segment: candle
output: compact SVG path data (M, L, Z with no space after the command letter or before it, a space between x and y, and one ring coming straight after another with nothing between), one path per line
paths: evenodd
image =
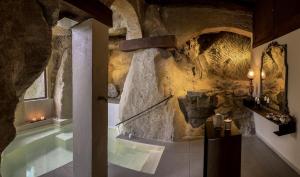
M36 122L38 120L36 118L32 118L31 121L32 122Z
M231 130L231 126L232 120L230 119L226 119L224 120L225 126L225 130Z
M223 115L218 113L213 117L213 122L214 128L219 129L223 128L222 127L222 123L224 119L223 120Z

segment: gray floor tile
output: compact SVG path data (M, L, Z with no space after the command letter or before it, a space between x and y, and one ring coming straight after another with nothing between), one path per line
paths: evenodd
M190 141L189 144L189 153L202 153L204 150L204 138L200 140L198 140Z
M109 164L108 167L108 176L111 177L149 177L149 175L143 173L137 172L133 170L128 169L121 167L111 164Z
M203 177L203 152L202 154L201 152L202 156L197 153L191 153L193 154L189 154L189 176L192 177Z
M155 177L189 177L189 155L186 153L173 153L175 154L170 153L169 154L165 154L163 158L161 160L156 172Z
M189 151L189 142L179 142L175 143L170 143L166 144L165 149L166 153L188 153Z

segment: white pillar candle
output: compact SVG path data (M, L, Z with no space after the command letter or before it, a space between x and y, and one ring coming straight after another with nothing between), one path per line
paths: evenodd
M231 126L232 120L230 119L226 119L224 120L225 126L225 130L231 130Z

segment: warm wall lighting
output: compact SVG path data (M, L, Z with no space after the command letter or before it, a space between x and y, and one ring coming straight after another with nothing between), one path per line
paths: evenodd
M32 123L45 120L46 119L45 116L36 116L38 115L35 116L28 121L31 123Z
M262 70L261 73L261 79L264 80L266 79L266 74L264 70Z
M249 84L249 91L250 97L253 97L254 86L253 85L253 81L255 74L253 70L254 69L250 69L248 72L247 76L249 79L250 84L249 82L250 86Z
M255 79L254 78L254 74L255 75L253 70L251 68L248 72L247 77L251 80Z

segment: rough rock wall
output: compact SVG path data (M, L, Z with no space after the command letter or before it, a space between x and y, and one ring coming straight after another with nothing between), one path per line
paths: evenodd
M60 27L59 26L55 26L52 30L52 51L49 63L48 64L49 84L49 92L50 92L49 96L53 99L55 92L55 86L57 78L57 74L60 67L62 63L62 58L65 51L71 50L71 31Z
M145 17L145 18L143 22L143 28L144 36L150 37L155 36L167 35L170 34L164 24L163 19L162 21L161 11L162 7L155 5L150 5L146 8Z
M138 0L131 0L130 2L126 0L119 0L115 1L111 1L111 8L113 12L113 28L109 29L110 37L110 43L109 47L110 51L109 61L108 76L108 81L109 85L108 90L108 96L110 99L110 101L119 102L120 97L120 93L122 93L124 84L132 58L133 53L129 52L124 52L120 51L119 46L119 42L126 39L128 40L133 39L142 38L142 31L140 21L142 17L138 15L142 8L143 4Z
M161 58L160 53L158 49L147 49L139 51L134 54L128 75L125 82L124 89L121 99L120 104L120 116L121 120L125 120L143 111L157 103L161 100L170 95L162 93L159 89L158 85L158 81L156 69L155 62ZM173 137L173 123L174 111L172 107L172 104L174 100L170 100L170 102L165 103L149 111L145 114L141 115L138 119L131 121L124 125L124 129L123 132L129 133L133 133L140 137L145 138L163 140L167 141L171 141Z
M152 49L140 50L134 53L132 62L125 83L120 104L120 116L122 121L142 111L158 102L170 94L174 95L174 98L168 102L167 106L153 110L143 116L143 117L124 126L124 132L134 132L136 136L145 138L167 140L165 141L192 139L203 136L203 126L195 126L196 122L188 122L181 109L177 98L186 96L188 92L203 93L217 97L217 102L213 111L231 116L242 130L244 135L252 135L255 127L250 113L243 108L241 100L248 94L248 83L246 75L250 64L250 58L251 42L250 38L231 33L224 32L220 33L201 35L191 39L184 45L180 48L173 50L167 51L163 49ZM200 107L204 107L208 105L200 105Z
M51 31L52 25L56 23L58 16L58 1L54 0L52 1L42 0L38 1L34 0L14 0L10 1L0 1L0 42L0 92L1 96L0 105L0 153L2 153L6 146L12 141L15 136L15 128L13 124L14 120L14 114L18 100L18 99L40 74L46 66L51 53Z
M142 36L142 32L140 24L139 19L135 10L130 3L126 0L115 0L112 5L111 8L113 12L113 28L120 28L124 27L127 28L127 32L126 39L128 40L132 39L141 38Z
M53 44L52 53L50 61L48 65L48 72L50 75L50 97L55 99L54 100L56 117L66 119L72 118L72 57L71 52L72 48L71 43L71 31L57 26L53 28Z
M112 50L110 53L108 71L108 83L112 84L117 87L116 88L118 92L118 93L122 93L124 84L132 59L133 53L128 52L124 52L117 50Z
M174 94L180 97L185 97L188 91L192 92L205 93L217 96L217 104L215 110L216 113L220 113L229 116L234 119L241 129L244 135L250 135L254 133L254 124L251 113L242 107L242 99L248 95L248 87L247 72L250 67L251 57L251 39L237 34L225 32L219 32L221 33L206 34L193 38L188 41L180 48L172 52L173 58L175 61L172 66L167 60L161 61L165 67L160 69L161 73L159 78L161 78L160 85L167 90L173 90ZM174 118L178 120L178 124L174 124L175 132L175 138L182 139L194 137L190 132L196 133L198 135L203 135L201 131L193 128L186 128L184 132L182 128L186 124L191 124L188 122L183 122L184 117L180 114L180 116ZM172 70L177 70L175 75L173 71Z
M54 100L56 112L57 117L63 119L72 119L72 59L71 48L68 48L63 52L61 64L58 71L56 80L54 96Z
M145 106L144 104L136 104L139 98L135 96L142 91L150 95L161 95L166 96L172 93L176 98L169 101L168 105L172 111L172 119L167 114L165 119L160 111L152 111L148 114L143 116L150 118L154 118L157 122L168 120L173 123L171 129L173 133L171 136L162 132L168 132L152 124L146 118L142 118L128 125L124 125L124 131L134 131L137 136L155 139L172 140L179 140L195 138L203 135L203 131L202 127L193 127L190 123L186 121L178 103L177 97L185 97L188 91L202 93L212 93L219 98L218 104L215 111L226 114L232 112L232 108L237 107L236 111L230 114L236 117L248 118L252 116L242 108L240 100L247 92L247 80L245 80L249 65L250 59L250 40L252 28L252 14L247 12L226 10L209 7L191 7L187 6L183 7L170 6L145 5L140 23L142 26L143 37L167 35L171 34L176 35L177 41L177 49L166 50L160 48L160 56L155 61L155 67L148 65L155 69L156 78L150 78L152 84L145 86L148 80L138 68L130 66L129 73L136 73L127 75L127 72L119 73L118 78L126 78L125 85L123 91L121 98L120 106L122 110L120 114L122 120L131 116L139 110L142 111ZM251 119L236 121L240 126L244 134L253 134L254 124ZM132 52L134 58L140 57L145 60L152 59L147 53L149 49ZM123 14L121 18L115 18L119 24L129 20L127 16ZM123 63L119 62L119 68L128 68L130 63ZM160 97L154 96L154 100L148 101L152 104L157 103ZM237 34L226 34L220 33L216 35L213 34L222 31L233 32ZM126 53L119 52L117 57L126 56ZM153 91L154 87L158 87L158 94ZM122 88L122 83L119 82L117 87ZM128 101L131 97L135 97L134 101ZM151 132L150 135L144 135L146 131ZM126 89L135 89L134 93ZM138 85L142 88L135 87L132 83ZM152 80L156 80L156 85ZM156 120L159 116L161 120ZM141 16L140 12L136 13ZM130 64L133 65L134 61Z
M140 23L142 26L143 37L156 36L169 34L176 35L177 41L179 47L191 38L207 32L217 32L222 30L236 33L246 35L251 38L252 26L252 15L250 12L240 11L236 11L228 10L220 8L195 6L167 6L149 5L145 5L141 7L143 11L142 15L138 12L138 16L143 16ZM215 31L208 29L216 29Z
M247 12L239 11L230 11L230 10L205 7L196 7L162 7L160 10L160 16L163 23L167 29L170 33L176 35L177 39L178 46L180 46L193 37L198 35L205 31L206 29L220 27L232 28L239 29L236 31L245 31L251 33L252 29L252 14Z
M126 4L130 4L130 5L134 10L136 13L138 17L139 21L142 21L144 17L144 12L145 14L144 10L146 5L145 1L141 0L126 0ZM111 7L114 2L118 0L99 0L108 7ZM125 6L121 6L121 7L126 8ZM116 12L115 10L114 14ZM123 1L122 3L124 3Z
M252 14L240 11L231 11L224 9L197 7L178 7L174 6L170 7L153 5L145 5L139 8L140 10L136 13L129 12L128 15L126 11L119 12L120 6L120 2L112 6L113 12L113 16L114 28L122 28L122 27L135 29L142 28L138 30L135 30L143 32L143 37L166 35L172 34L176 35L178 48L184 46L187 41L204 33L213 33L223 31L227 31L245 35L251 38L252 24ZM126 58L128 54L117 51L113 51L110 58L117 56L120 58ZM123 72L124 76L119 76L119 78L125 78L128 72ZM123 68L129 67L128 63L123 63ZM142 16L139 24L137 20L138 16ZM142 37L139 35L134 35L134 38ZM124 86L116 84L117 87L121 88ZM130 27L126 26L130 20ZM110 69L109 75L112 76ZM133 10L133 6L129 9ZM140 11L143 11L142 15ZM135 34L141 34L139 32Z

